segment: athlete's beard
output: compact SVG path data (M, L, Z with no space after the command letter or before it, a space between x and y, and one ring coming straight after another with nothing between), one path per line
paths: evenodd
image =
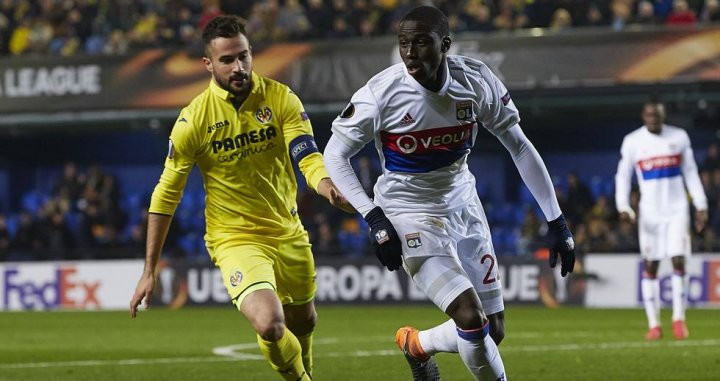
M222 88L237 97L241 97L248 94L252 86L251 78L247 72L243 72L235 74L234 72L228 79L224 79L216 73L213 73L217 83ZM244 80L242 87L235 87L231 85L231 81L235 80Z

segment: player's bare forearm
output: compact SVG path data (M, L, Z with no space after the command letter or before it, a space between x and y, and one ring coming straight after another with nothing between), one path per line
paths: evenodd
M148 217L145 266L144 271L145 273L154 274L157 263L169 229L172 218L172 216L154 213L150 213Z
M130 313L132 318L136 318L139 305L144 301L147 308L155 286L155 272L160 253L168 232L172 217L168 215L150 213L148 219L148 225L146 247L146 254L144 270L139 280L130 303Z
M351 213L356 213L356 211L334 184L331 179L326 177L322 179L319 183L317 187L317 193L324 197L334 206L346 212Z
M702 231L706 224L708 219L708 215L707 210L697 210L695 216L695 228L697 233L703 232Z

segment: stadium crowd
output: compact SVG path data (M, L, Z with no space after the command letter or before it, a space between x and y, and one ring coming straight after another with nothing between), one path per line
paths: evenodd
M417 0L167 0L163 1L129 0L0 0L0 56L13 55L46 54L69 56L77 54L123 54L130 50L150 47L199 46L199 32L210 19L221 13L236 14L247 20L248 35L257 48L275 42L317 39L364 38L393 34L399 18L411 8L422 3L432 3L447 13L452 33L508 31L529 28L548 28L557 31L573 27L595 26L621 30L632 25L678 25L720 23L720 0Z
M83 171L75 163L67 162L50 190L34 189L23 195L21 209L7 215L0 214L0 260L72 259L142 257L145 240L149 194L124 192L115 178L98 165L91 165ZM576 173L568 173L554 181L561 206L574 233L579 253L600 252L639 252L635 224L619 220L614 205L612 178L593 177L584 182ZM300 217L310 234L315 255L359 257L371 254L366 224L362 218L344 213L334 208L310 190L301 191L298 200ZM498 255L532 256L544 248L547 226L539 209L526 188L522 188L516 200L493 202L480 192L492 231L494 245ZM187 258L206 258L204 243L203 193L188 190L177 210L166 245L166 252L171 256ZM707 147L706 156L700 163L699 173L709 202L709 223L702 233L693 235L693 252L720 252L720 143L714 142ZM369 194L380 171L375 160L362 156L354 163L361 182ZM634 189L631 199L636 210L640 194Z

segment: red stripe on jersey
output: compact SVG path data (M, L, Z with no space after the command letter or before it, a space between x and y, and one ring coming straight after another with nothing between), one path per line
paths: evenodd
M653 157L648 159L639 160L637 163L642 172L659 169L668 168L680 167L681 161L681 157L680 153L675 155L670 155Z
M381 140L383 147L390 150L406 154L417 153L426 153L436 151L453 151L465 149L472 133L472 129L475 122L470 122L462 125L429 129L418 131L412 131L405 133L392 133L385 131L380 132Z

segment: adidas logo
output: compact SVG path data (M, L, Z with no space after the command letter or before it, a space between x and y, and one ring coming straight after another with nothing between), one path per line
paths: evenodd
M399 127L402 127L410 125L415 123L415 121L409 113L406 113L404 117L401 120L399 124Z

